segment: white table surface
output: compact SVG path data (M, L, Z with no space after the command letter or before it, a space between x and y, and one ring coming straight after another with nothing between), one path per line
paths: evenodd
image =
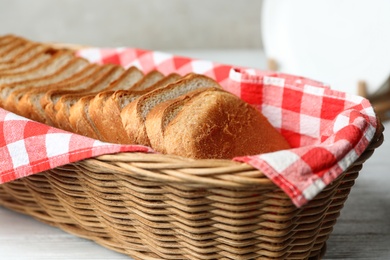
M384 143L365 164L354 186L332 234L327 243L327 252L324 259L390 259L390 174L390 160L388 159L390 151L390 143L385 141ZM0 206L0 259L12 260L71 259L130 259L130 258L102 247L92 242L66 233L58 229L39 222L28 216L13 212ZM176 54L190 56L197 58L213 60L218 62L264 69L267 64L261 51L246 50L204 51L177 51L170 51ZM390 123L386 122L384 127L390 128ZM385 137L390 133L388 128L385 132Z

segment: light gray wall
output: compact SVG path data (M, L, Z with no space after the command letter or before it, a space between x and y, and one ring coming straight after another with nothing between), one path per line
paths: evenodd
M116 46L127 46L159 50L172 49L257 48L261 47L260 17L261 7L261 0L116 0L0 0L0 34L12 33L39 41L52 41L83 44L103 47Z

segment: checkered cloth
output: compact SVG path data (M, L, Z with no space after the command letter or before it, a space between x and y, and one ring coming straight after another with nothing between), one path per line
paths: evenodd
M119 64L125 67L136 66L146 73L152 70L158 70L166 74L173 72L184 74L191 72L200 73L215 79L223 87L259 109L290 143L292 149L272 153L234 158L234 160L245 162L260 170L285 192L297 207L304 205L350 166L364 151L373 137L377 125L375 113L369 102L363 98L332 90L322 83L305 78L278 73L236 67L213 62L182 57L162 52L128 48L103 49L99 48L90 48L79 51L78 55L96 63L110 63ZM104 154L122 152L153 152L151 148L135 145L119 145L105 143L50 127L15 115L4 110L0 110L1 136L0 151L1 161L0 184L65 164Z

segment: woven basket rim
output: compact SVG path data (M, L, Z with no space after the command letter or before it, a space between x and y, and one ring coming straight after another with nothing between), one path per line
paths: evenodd
M184 183L194 185L205 185L234 188L251 187L271 189L278 187L262 172L248 163L224 159L191 159L173 155L167 155L150 153L132 152L123 152L118 154L103 155L77 162L80 167L96 168L96 172L103 168L125 176L129 174L135 174L143 178L158 180L163 182ZM377 117L378 122L375 134L371 142L365 151L351 167L357 162L362 163L368 159L376 149L383 143L384 139L383 135L384 127L379 118Z

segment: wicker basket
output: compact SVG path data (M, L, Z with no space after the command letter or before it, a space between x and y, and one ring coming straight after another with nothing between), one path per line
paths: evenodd
M70 164L15 181L0 186L0 204L15 211L30 215L42 221L84 238L90 239L106 247L138 259L318 259L324 254L326 242L339 215L345 201L362 165L383 142L383 126L379 124L375 137L361 157L343 174L307 205L302 208L295 207L287 196L259 171L248 165L227 160L191 160L178 157L153 154L129 153L102 156Z

